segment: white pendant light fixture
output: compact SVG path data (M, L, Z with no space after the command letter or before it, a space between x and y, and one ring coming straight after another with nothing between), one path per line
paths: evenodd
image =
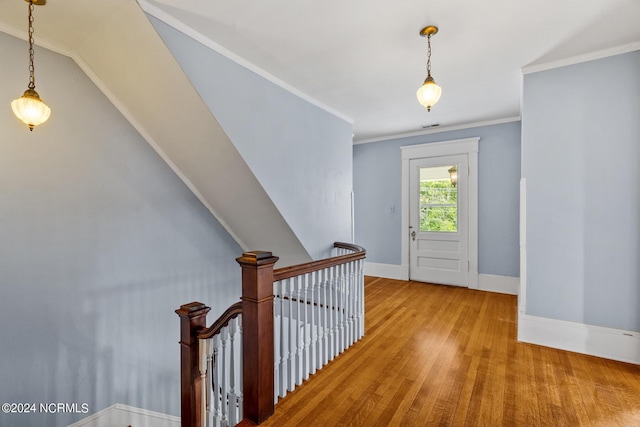
M41 100L35 89L35 84L34 51L33 46L34 42L33 33L33 13L34 5L42 5L46 4L46 0L24 0L29 4L28 15L29 58L29 69L30 77L27 89L21 97L16 99L11 102L11 107L15 115L29 127L31 132L34 127L47 121L51 112L50 108Z
M417 90L417 97L420 103L430 111L431 107L437 103L440 98L442 92L441 87L437 85L431 75L431 46L430 42L431 36L438 32L438 28L434 26L427 26L420 31L420 36L427 37L428 43L427 74L427 76L422 86Z

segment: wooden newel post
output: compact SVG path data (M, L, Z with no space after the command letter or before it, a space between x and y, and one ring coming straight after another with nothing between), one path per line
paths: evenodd
M200 302L194 302L181 306L176 312L180 318L181 380L181 409L182 427L198 427L202 426L202 389L201 378L199 372L199 342L196 335L199 329L206 327L206 315L211 309Z
M257 424L261 423L274 413L274 343L273 266L279 258L274 256L271 252L255 251L243 253L243 256L236 259L242 268L242 315L243 343L243 375L244 417Z

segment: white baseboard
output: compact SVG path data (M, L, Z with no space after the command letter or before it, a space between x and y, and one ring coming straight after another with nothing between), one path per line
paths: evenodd
M402 277L402 265L397 265L366 262L365 260L364 271L365 275L400 280L404 280Z
M180 417L173 416L152 411L120 404L115 404L68 426L69 427L105 427L122 426L149 427L180 427L181 423Z
M519 277L497 275L485 274L478 274L478 289L480 290L515 295L519 294L520 281Z
M614 360L636 364L640 364L640 332L635 332L589 325L528 315L520 311L518 319L518 340L524 342L575 352Z
M478 274L478 289L486 291L518 295L519 291L520 281L519 277L506 276L483 274ZM364 271L365 275L398 280L408 280L408 266L367 262L365 260Z

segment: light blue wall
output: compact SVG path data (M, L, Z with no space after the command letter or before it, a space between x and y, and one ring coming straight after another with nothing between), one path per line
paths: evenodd
M640 52L636 52L546 71L525 75L524 82L522 133L523 137L522 170L527 183L527 314L600 326L640 331L640 175L638 166L640 162Z
M234 260L242 250L180 180L70 59L36 47L38 92L53 110L49 121L31 132L13 116L8 103L27 89L26 43L0 32L0 45L4 59L0 74L0 344L0 402L87 403L91 414L117 402L179 416L179 319L174 312L180 305L197 299L213 307L211 317L218 315L240 295L240 270ZM0 414L0 426L66 426L88 414Z
M367 249L368 262L399 265L401 261L401 168L400 146L410 145L475 137L480 137L478 158L479 212L479 273L513 276L519 276L519 190L520 168L520 122L511 123L362 144L354 146L354 183L356 227L356 241Z
M315 106L212 50L155 18L149 17L151 22L216 118L311 257L316 259L328 256L328 250L335 240L350 241L351 229L352 153L352 127L350 123Z

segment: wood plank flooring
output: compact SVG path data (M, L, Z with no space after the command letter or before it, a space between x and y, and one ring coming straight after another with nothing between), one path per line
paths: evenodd
M640 366L516 342L516 297L454 287L367 277L365 281L366 309L365 337L276 405L275 414L262 426L573 426L640 426Z

